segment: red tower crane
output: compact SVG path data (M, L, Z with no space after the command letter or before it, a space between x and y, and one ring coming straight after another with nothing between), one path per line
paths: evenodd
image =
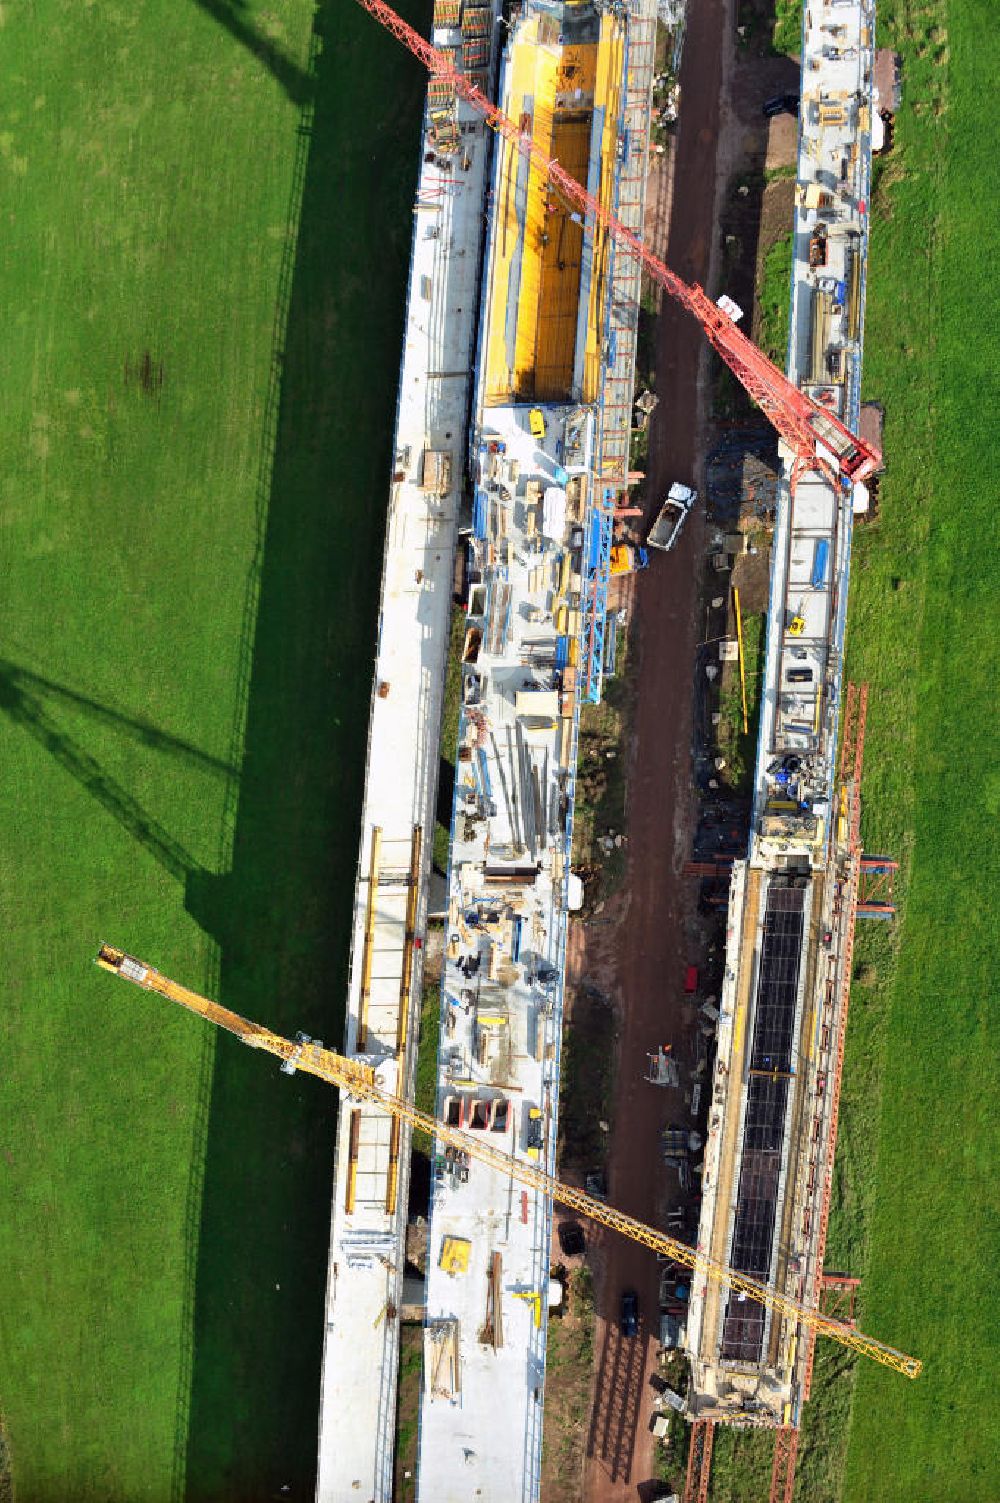
M856 436L834 415L797 388L752 342L698 284L687 284L650 251L643 241L568 172L455 67L451 59L416 32L383 0L357 0L437 78L445 81L501 135L543 172L583 221L598 224L623 248L637 256L653 279L696 318L714 348L786 442L796 458L796 471L832 466L849 481L862 481L882 466L879 450Z

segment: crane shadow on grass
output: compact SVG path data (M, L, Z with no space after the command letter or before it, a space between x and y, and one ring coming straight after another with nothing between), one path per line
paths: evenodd
M342 1033L382 553L423 84L419 69L358 9L330 0L319 9L310 104L301 132L298 231L276 318L272 389L262 442L258 559L249 581L244 626L245 722L234 727L234 746L243 750L217 876L195 871L188 877L187 907L220 947L217 995L224 1004L287 1034L301 1028L336 1045ZM208 1113L206 1162L192 1193L193 1310L189 1384L178 1403L175 1496L195 1500L305 1499L314 1492L336 1097L318 1081L280 1076L275 1062L222 1035L217 1039ZM416 25L427 20L423 3L409 6Z
M187 883L199 865L183 844L120 782L118 778L53 715L53 708L85 709L97 721L129 735L137 735L144 745L181 754L217 771L226 771L224 766L183 741L158 730L145 721L126 716L8 660L0 658L0 712L29 735L142 846L151 853L165 871L178 882Z
M0 708L7 708L10 703L30 701L36 706L59 706L71 711L81 711L84 715L145 747L188 763L198 770L229 778L237 775L237 768L226 761L202 750L183 738L155 725L144 717L113 706L32 669L26 664L0 656Z
M257 60L264 65L294 104L301 108L307 105L311 97L313 81L310 71L303 68L285 53L277 43L256 29L249 18L245 0L194 0L195 4L216 21Z

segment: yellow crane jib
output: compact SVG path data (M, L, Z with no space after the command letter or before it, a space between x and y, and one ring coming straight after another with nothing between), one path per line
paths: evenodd
M341 1088L357 1099L369 1101L395 1118L434 1136L439 1144L454 1147L521 1184L685 1266L697 1277L703 1276L748 1297L793 1322L827 1336L846 1347L908 1377L917 1378L923 1362L793 1299L782 1291L743 1274L707 1254L641 1222L549 1174L539 1165L480 1140L476 1135L435 1120L395 1093L397 1069L395 1060L382 1061L376 1068L365 1062L351 1060L306 1038L291 1042L172 981L142 961L108 946L102 946L96 961L102 968L179 1004L207 1020L227 1029L252 1047L263 1048L281 1058L292 1070L301 1069Z
M340 1086L351 1094L369 1099L367 1093L376 1083L376 1071L366 1063L345 1058L303 1034L291 1041L172 981L147 963L104 943L95 958L98 966L184 1007L189 1011L228 1031L251 1047L265 1050L280 1059L282 1072L288 1074L303 1071Z

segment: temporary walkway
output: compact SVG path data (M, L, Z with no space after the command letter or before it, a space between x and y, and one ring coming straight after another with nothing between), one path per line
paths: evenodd
M601 701L606 654L605 635L614 507L628 481L642 270L635 257L614 241L597 239L606 262L609 292L603 309L593 308L591 327L603 333L599 341L591 334L586 347L584 389L597 393L599 401L599 489L596 496L595 541L584 583L583 631L581 645L581 695L586 704ZM657 17L654 0L633 4L625 31L622 86L617 95L616 133L603 152L604 193L621 222L637 234L643 235Z
M451 608L454 554L463 483L483 225L484 192L492 142L481 121L432 82L422 144L384 562L381 607L370 721L367 778L354 912L354 937L345 1034L346 1054L399 1059L403 1089L412 1087L431 846L437 789L441 711ZM409 1168L409 1131L371 1109L342 1104L338 1131L321 1398L317 1500L339 1503L392 1499L399 1331ZM473 7L472 56L485 75L495 50L492 9ZM455 41L461 10L457 6L455 23L435 32L435 41Z

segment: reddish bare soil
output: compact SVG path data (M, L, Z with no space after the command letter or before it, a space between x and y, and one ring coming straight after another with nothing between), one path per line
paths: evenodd
M609 1200L626 1212L660 1225L678 1188L660 1158L659 1132L668 1121L690 1119L681 1090L660 1089L644 1081L647 1052L669 1041L683 1065L696 1010L683 996L684 967L699 961L697 927L679 871L690 850L695 801L692 771L692 673L698 629L703 523L699 513L690 522L674 554L655 558L636 584L632 627L639 674L629 798L627 895L624 918L615 926L589 928L582 946L577 938L571 959L615 998L619 1016L617 1079L608 1174ZM596 1276L597 1311L595 1392L588 1437L585 1496L590 1503L616 1503L648 1494L654 1475L650 1377L654 1371L658 1337L658 1265L642 1246L592 1230L590 1260ZM650 228L670 266L688 279L707 283L715 234L717 157L724 57L731 43L726 0L702 0L690 6L681 73L681 119L673 166L673 191L652 194ZM659 319L656 359L659 404L651 422L648 495L651 507L673 479L700 482L704 339L695 322L670 302ZM639 1294L640 1331L633 1339L619 1334L621 1295L629 1287Z

